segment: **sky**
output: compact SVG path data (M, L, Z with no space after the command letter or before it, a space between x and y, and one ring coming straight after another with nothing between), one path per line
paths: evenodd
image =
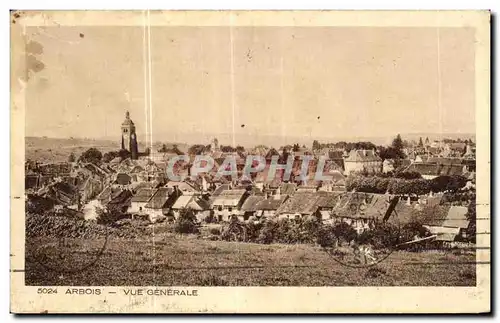
M65 27L28 27L27 35L28 64L32 65L26 93L26 136L120 138L120 126L127 110L136 124L139 141L149 140L151 132L154 141L180 141L209 143L211 137L217 136L222 144L292 143L298 138L381 137L404 133L475 133L474 30L470 28L380 27L231 27L150 27L150 51L141 26L83 26Z

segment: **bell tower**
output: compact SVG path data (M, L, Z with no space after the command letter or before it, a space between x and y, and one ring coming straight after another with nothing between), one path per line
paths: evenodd
M135 126L133 122L130 118L129 112L127 110L125 117L125 119L121 126L121 131L122 137L121 148L126 150L131 153L131 159L137 159L138 157L137 139L135 130Z

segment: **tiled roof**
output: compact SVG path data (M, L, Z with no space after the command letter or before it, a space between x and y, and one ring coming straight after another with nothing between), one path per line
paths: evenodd
M217 196L213 199L212 205L229 206L235 206L239 204L246 192L246 190L242 189L235 189L231 190L225 190L223 191Z
M468 211L467 207L459 206L451 206L449 210L446 218L442 224L443 227L448 227L461 228L465 229L469 226L469 222L467 219L466 215Z
M276 196L272 196L266 199L261 200L257 205L257 210L276 210L287 200L288 196L289 195L281 195L278 199Z
M294 183L282 183L280 187L280 190L281 194L289 195L293 195L296 191L297 189L297 185Z
M277 213L279 214L288 213L309 214L313 214L318 208L317 204L317 200L320 198L319 194L306 192L302 193L298 192L287 200L278 208Z
M116 183L122 185L126 185L130 184L131 180L131 178L128 174L124 173L118 173L116 176Z
M347 162L364 162L377 161L381 161L381 158L377 155L375 154L373 150L351 150L348 157L344 160Z
M134 202L147 202L152 197L156 190L154 189L142 188L144 189L139 189L135 195L133 196L131 201Z
M452 175L463 175L464 165L457 164L451 165L444 165L432 163L412 163L405 171L411 171L420 173L422 175L440 176L447 175L451 176Z
M145 206L147 208L156 209L160 209L164 207L169 197L170 190L167 188L162 187L164 188L159 188L153 196Z
M113 196L111 200L108 204L117 205L129 205L132 197L132 193L130 191L126 190L121 190L117 195Z
M265 200L265 197L263 196L251 195L253 196L250 196L246 199L241 208L242 211L247 212L254 212L258 210L257 206L261 201Z
M172 209L180 209L185 208L194 197L193 195L180 195L175 202L172 207Z

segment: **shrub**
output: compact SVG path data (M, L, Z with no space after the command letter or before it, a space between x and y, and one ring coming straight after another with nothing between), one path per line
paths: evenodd
M25 209L27 214L38 214L40 215L45 213L50 210L54 207L54 203L53 200L35 195L33 195L29 194L27 199L25 203Z
M247 242L248 241L255 242L258 240L259 234L263 226L263 224L261 223L255 223L254 221L250 221L244 225L246 225Z
M179 216L176 220L174 228L175 232L183 234L195 234L199 232L198 227L195 223L196 219L196 218L192 210L188 209L183 209L182 211L181 209Z
M333 247L336 243L336 239L333 226L328 225L324 225L318 230L316 242L322 247Z
M101 152L95 148L89 148L89 149L82 153L82 154L79 159L79 161L84 162L88 162L98 164L101 162L103 156Z
M342 241L349 243L354 240L357 236L357 232L348 224L344 222L343 222L336 224L333 228L333 232L339 243L340 244L342 244Z
M111 225L115 225L116 222L126 217L126 216L119 208L115 207L107 206L106 208L102 208L98 207L95 208L97 216L96 220L98 224Z
M221 239L227 241L247 241L246 230L246 228L244 224L240 222L238 218L236 217L232 217L229 223L224 229L221 234Z
M277 222L273 221L274 220L270 220L264 222L262 227L257 238L257 243L269 244L275 241L275 238L277 230L278 225Z
M319 233L322 227L322 223L318 218L314 217L308 217L301 221L297 222L301 234L298 242L303 243L315 243L317 239Z
M359 235L355 237L355 241L360 244L369 244L377 248L389 248L394 246L400 242L400 233L399 229L395 226L385 222L380 222L375 224L374 228L370 230L365 231Z
M215 235L220 235L221 233L220 229L218 228L212 228L209 230L210 234Z

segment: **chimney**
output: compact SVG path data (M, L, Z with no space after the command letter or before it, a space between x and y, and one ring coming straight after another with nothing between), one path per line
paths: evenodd
M411 205L411 201L410 196L408 196L406 205L410 206Z
M278 187L274 196L275 201L276 200L279 200L281 197L281 191L280 187Z
M265 194L265 198L268 199L269 197L269 193L266 189Z
M206 180L204 176L202 178L202 188L203 192L209 191L208 190L208 185Z

